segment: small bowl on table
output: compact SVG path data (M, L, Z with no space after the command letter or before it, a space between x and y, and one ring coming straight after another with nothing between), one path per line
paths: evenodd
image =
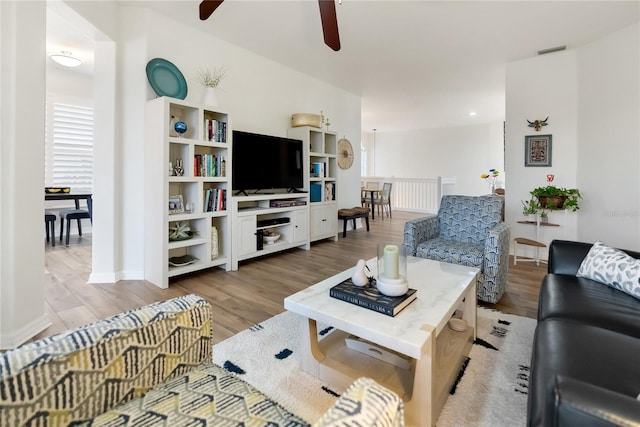
M263 235L263 241L268 245L272 245L280 238L280 234L271 232L273 233Z

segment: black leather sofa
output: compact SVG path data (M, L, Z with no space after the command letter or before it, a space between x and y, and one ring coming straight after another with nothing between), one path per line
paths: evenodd
M538 322L535 333L532 353L528 401L527 425L532 426L608 426L615 425L640 426L640 304L640 300L606 285L584 278L576 277L577 271L592 245L588 243L554 240L549 248L548 273L541 284L538 312ZM640 253L624 250L633 257L640 259Z

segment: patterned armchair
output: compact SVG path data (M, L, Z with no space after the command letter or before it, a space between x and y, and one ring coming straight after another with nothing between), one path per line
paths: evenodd
M506 289L507 282L510 230L506 223L501 222L502 198L490 196L473 197L469 196L452 195L442 197L440 209L437 216L416 219L405 223L404 244L408 255L479 268L480 272L477 287L478 298L484 302L497 303Z

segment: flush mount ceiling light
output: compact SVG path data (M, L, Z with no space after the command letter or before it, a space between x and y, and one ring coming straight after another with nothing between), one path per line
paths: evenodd
M73 56L72 52L68 51L61 51L60 53L56 53L49 55L51 59L61 65L68 67L76 67L82 64L83 62L82 60L74 56Z

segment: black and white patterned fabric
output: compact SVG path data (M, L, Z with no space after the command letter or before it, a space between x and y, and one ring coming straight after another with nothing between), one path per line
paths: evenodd
M640 260L634 258L620 250L606 246L603 242L597 241L592 247L580 266L577 276L587 278L599 282L628 294L636 298L640 299Z

